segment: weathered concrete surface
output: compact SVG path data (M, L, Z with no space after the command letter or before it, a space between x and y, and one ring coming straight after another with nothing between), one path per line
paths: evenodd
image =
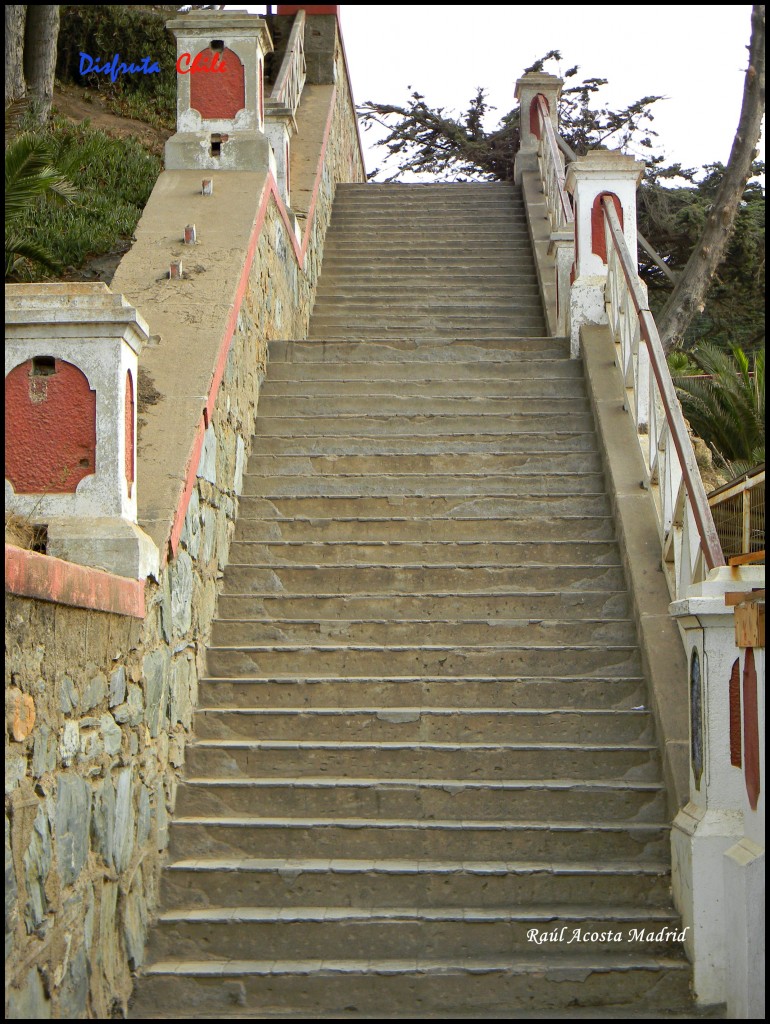
M660 562L660 541L655 513L649 492L643 488L645 471L632 420L624 410L625 395L609 328L601 326L583 326L580 336L589 394L596 420L601 452L609 482L619 537L619 545L633 600L633 614L638 626L643 666L650 686L672 816L689 800L689 778L688 669L676 622L668 613L670 597Z
M304 338L337 181L363 181L363 168L340 44L336 44L336 86L317 86L305 114L299 109L300 132L293 148L305 184L307 227L300 241L264 173L216 173L213 196L200 196L201 172L164 173L138 227L136 244L117 271L112 290L133 296L150 326L151 340L141 354L137 389L139 418L137 487L140 521L166 555L174 536L173 552L154 583L134 584L146 613L142 621L120 607L102 611L59 603L66 590L35 590L32 597L11 594L6 605L6 687L10 697L6 718L6 1012L12 1018L107 1019L124 1015L135 972L142 963L148 921L157 904L159 873L198 692L198 678L232 532L270 339ZM187 275L172 282L165 276L174 257L181 256ZM199 244L182 247L184 227L196 222ZM60 563L25 551L23 559Z

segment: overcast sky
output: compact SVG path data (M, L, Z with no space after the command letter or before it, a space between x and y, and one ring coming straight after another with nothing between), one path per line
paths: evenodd
M751 26L751 5L587 6L472 5L447 7L429 6L341 5L341 24L356 103L368 100L405 104L412 88L421 91L429 105L463 111L479 85L487 89L489 102L496 107L494 122L513 107L515 82L526 67L553 48L562 51L562 71L579 64L579 77L600 77L610 80L599 95L612 107L622 106L651 93L669 97L657 104L654 124L666 162L693 167L728 159L739 116ZM366 156L368 171L380 164L382 156L373 151ZM249 6L250 11L264 14L265 6Z

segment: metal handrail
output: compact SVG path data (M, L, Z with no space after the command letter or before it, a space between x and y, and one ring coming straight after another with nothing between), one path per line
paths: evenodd
M570 199L565 187L565 172L559 152L558 142L545 98L541 93L536 98L536 108L540 132L540 144L538 150L538 156L541 162L541 175L546 187L546 196L552 230L556 231L571 230L574 224L574 213Z
M664 495L658 509L665 554L673 543L672 533L678 516L689 510L697 532L699 550L708 570L725 565L725 560L683 416L647 297L642 287L613 202L607 195L602 198L608 258L608 275L605 296L611 326L621 345L625 384L635 389L637 432L650 434L646 455L651 484L663 477ZM685 580L677 571L673 589L678 594L681 584L692 583L697 572L698 552L692 552ZM669 440L676 451L678 467L671 466ZM643 372L648 358L651 375L646 381ZM644 341L646 359L641 357L640 340ZM686 554L683 543L679 549L680 560ZM674 544L674 563L678 545ZM646 401L646 410L640 407Z
M301 9L297 13L293 24L280 70L271 93L271 100L286 107L293 117L299 104L306 77L306 66L304 48L305 11Z

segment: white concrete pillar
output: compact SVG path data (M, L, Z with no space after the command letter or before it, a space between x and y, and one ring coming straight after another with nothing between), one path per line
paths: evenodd
M515 96L520 102L520 147L515 160L514 171L514 179L518 184L524 171L537 171L537 154L539 141L535 100L538 95L543 95L548 106L551 120L555 130L558 131L558 102L564 81L553 75L542 72L529 72L516 81Z
M136 437L137 431L138 356L149 335L147 323L122 295L113 294L104 284L53 284L6 285L6 508L34 522L47 524L48 553L140 579L157 571L158 549L137 525ZM71 548L62 542L64 537L78 538Z
M264 135L265 92L264 77L264 58L274 47L264 18L241 11L189 11L166 22L177 39L177 132L165 143L166 170L225 170L252 171L267 170L269 163L269 146Z
M290 170L290 160L293 117L288 110L273 111L268 107L265 122L265 132L270 143L275 160L275 173L278 190L287 208L291 206L290 195L291 191Z
M763 570L743 567L739 576L729 567L713 570L706 582L691 587L687 598L671 604L671 613L677 618L688 658L690 705L690 802L677 814L672 831L672 881L675 902L687 931L684 945L693 964L695 999L703 1005L725 1002L730 988L740 988L741 964L745 975L757 945L757 925L752 907L764 893L756 888L765 852L757 843L746 845L746 788L743 770L731 763L731 741L735 744L735 708L731 733L731 677L740 672L741 655L736 645L733 609L725 604L725 593L758 584Z
M604 292L607 273L607 265L603 214L601 210L601 197L606 194L614 196L620 208L620 220L631 257L636 262L637 256L636 189L644 170L644 163L618 151L596 150L567 165L566 188L574 197L575 226L575 267L570 306L571 336L571 351L574 358L579 354L579 333L581 325L606 323Z

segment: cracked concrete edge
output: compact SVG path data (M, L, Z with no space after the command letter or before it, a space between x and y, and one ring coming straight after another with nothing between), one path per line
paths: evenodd
M632 419L624 409L625 391L615 359L615 348L607 326L584 326L581 331L581 353L584 361L589 399L594 413L601 456L610 491L621 554L631 596L633 616L637 626L644 672L657 728L671 817L689 800L689 721L686 658L676 622L669 614L670 595L661 564L661 550L657 519L649 491L642 487L645 470Z
M548 217L546 201L538 171L531 170L521 172L521 184L529 234L532 244L539 287L549 336L558 336L558 328L556 280L556 264L554 256L549 254L550 240L550 222Z

